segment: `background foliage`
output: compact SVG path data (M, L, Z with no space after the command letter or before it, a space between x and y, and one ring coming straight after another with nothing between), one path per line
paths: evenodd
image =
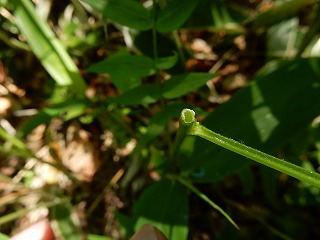
M177 151L174 146L180 112L186 107L194 110L202 124L216 132L315 172L319 172L320 150L320 120L319 2L315 0L266 1L198 0L170 0L146 1L126 0L38 1L34 3L29 0L1 0L0 57L0 160L0 229L3 239L36 220L45 217L50 219L56 235L64 239L81 239L84 235L91 239L127 239L145 223L152 223L170 239L314 239L320 237L317 221L319 213L319 189L252 162L227 150L197 138L187 137Z

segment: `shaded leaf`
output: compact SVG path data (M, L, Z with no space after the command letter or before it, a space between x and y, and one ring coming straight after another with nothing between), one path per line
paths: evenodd
M207 80L208 81L219 74L199 73L190 73L186 74L176 75L170 79L163 84L163 93L164 91L163 97L168 99L175 98L182 96L192 91L197 89L202 86L206 84Z
M187 239L188 229L187 225L188 223L188 199L186 191L175 181L166 180L162 180L155 183L148 187L142 194L140 198L134 207L134 213L137 218L135 225L135 229L136 231L145 224L151 224L156 227L165 234L168 239Z
M169 32L173 30L178 29L189 17L197 5L199 1L200 0L183 0L185 1L177 0L170 0L164 8L160 10L157 16L156 27L157 31L162 32Z
M152 25L151 13L138 2L133 0L81 0L87 3L97 11L101 13L106 17L122 25L126 26L140 30L146 30L150 29Z
M107 73L111 76L111 80L112 80L119 90L124 91L140 85L140 78L146 76L152 75L155 72L153 60L145 56L124 55L126 56L119 56L108 58L100 62L93 64L86 70L90 72L101 73Z
M178 61L178 57L177 53L174 53L174 55L166 57L157 58L155 61L155 65L157 69L162 70L164 70L172 68L177 62Z
M161 98L162 91L161 90L158 86L150 84L145 84L132 89L125 92L121 95L117 97L111 98L110 97L107 101L111 103L116 103L124 105L134 105L149 104L153 103L157 101Z

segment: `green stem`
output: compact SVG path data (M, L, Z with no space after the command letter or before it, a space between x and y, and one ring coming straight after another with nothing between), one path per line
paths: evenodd
M172 31L172 36L173 34L174 39L178 52L180 59L179 57L182 66L185 71L186 67L186 61L185 56L183 52L183 46L177 30L173 30L175 31Z
M194 122L190 123L188 121L182 124L183 129L184 128L183 124L189 124L190 126L187 131L187 134L190 135L198 136L218 145L229 150L262 164L293 177L300 180L304 182L320 188L320 174L310 171L306 169L293 164L286 161L272 156L250 147L238 142L234 140L223 136L212 131L201 125L194 119ZM189 114L194 111L188 109L184 109L179 120L184 121L185 117L184 115Z
M153 25L152 29L153 47L153 55L154 63L156 63L158 61L159 55L158 57L157 39L156 22L157 22L158 2L157 0L153 0ZM169 125L167 124L165 128L165 132L168 144L170 147L172 144L172 142L169 130ZM156 74L155 72L156 80L156 81L159 87L161 87L161 82L160 71L155 64ZM161 97L160 100L161 105L162 109L165 109L166 105L166 103L163 97Z
M180 146L182 142L190 130L196 122L195 113L193 110L188 109L184 109L181 114L181 116L179 122L179 128L173 145L170 154L172 159L173 159L177 158L175 157L178 152Z

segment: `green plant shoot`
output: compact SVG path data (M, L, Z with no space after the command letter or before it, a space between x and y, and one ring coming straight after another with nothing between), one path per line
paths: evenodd
M180 126L178 132L178 141L176 141L177 145L178 145L182 142L182 138L188 135L198 136L218 145L229 150L262 164L281 172L300 180L304 182L320 188L320 174L311 171L270 155L262 152L251 147L245 145L232 139L225 137L219 134L214 132L207 128L203 126L198 122L196 120L194 111L189 109L184 109L181 114L180 119ZM176 151L178 146L174 146Z

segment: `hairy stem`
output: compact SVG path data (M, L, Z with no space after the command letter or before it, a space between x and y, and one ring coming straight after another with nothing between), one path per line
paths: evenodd
M262 164L293 177L300 180L304 182L320 188L320 174L311 171L270 155L262 152L251 147L247 146L232 139L228 138L216 133L197 123L195 118L191 126L189 120L185 121L183 117L186 113L186 112L193 111L188 109L183 110L180 118L182 129L186 134L191 135L198 136L218 145L229 150ZM186 129L185 125L188 125L187 131L184 130Z

